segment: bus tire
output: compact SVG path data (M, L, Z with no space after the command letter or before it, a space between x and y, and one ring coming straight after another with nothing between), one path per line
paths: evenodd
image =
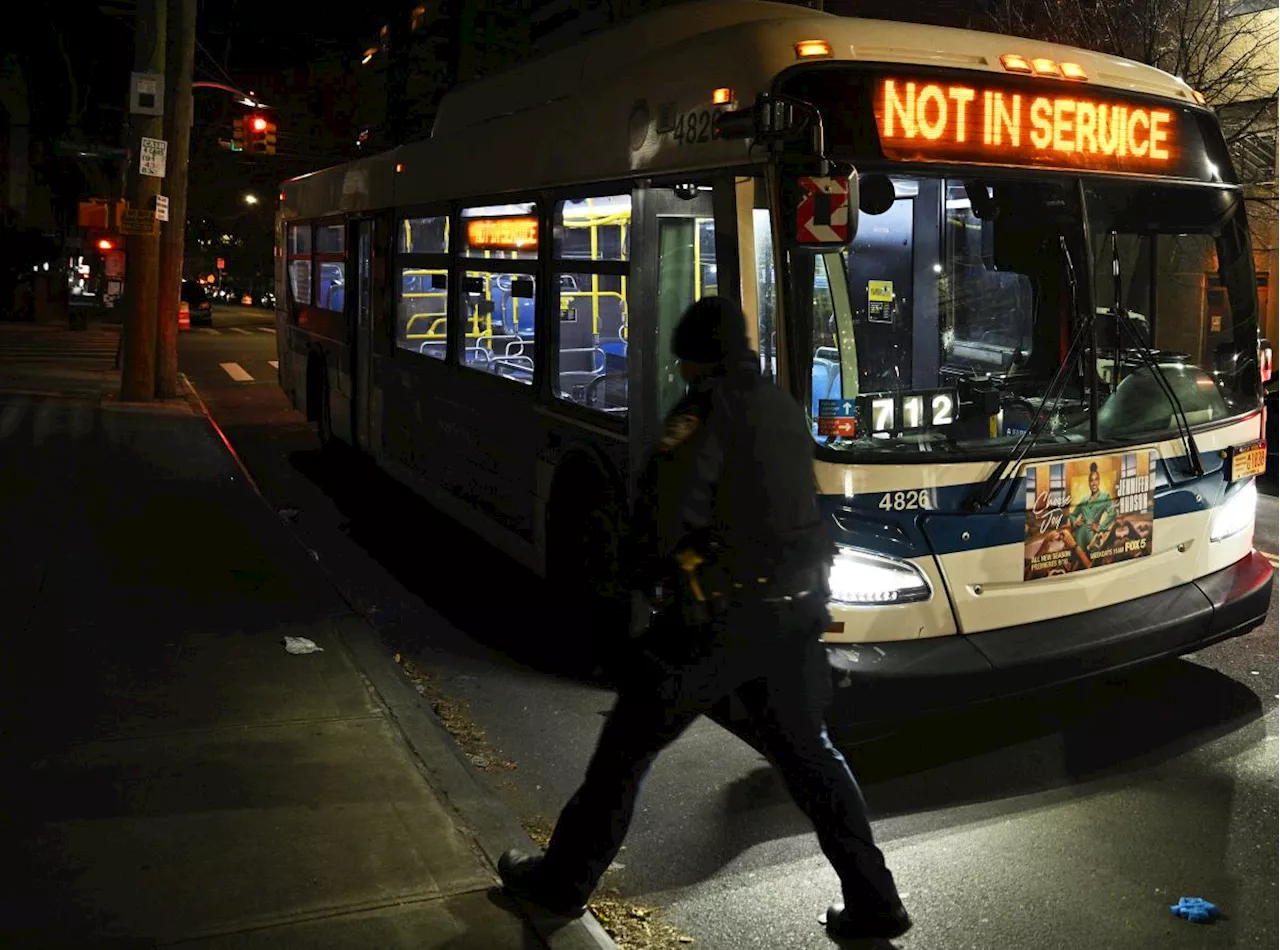
M563 626L570 649L582 651L590 666L611 676L617 659L627 639L630 603L621 575L623 505L620 491L601 473L596 473L583 463L557 477L549 511L547 580L557 624Z

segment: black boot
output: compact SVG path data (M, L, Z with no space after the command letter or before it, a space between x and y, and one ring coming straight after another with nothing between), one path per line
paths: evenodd
M892 939L901 936L910 930L913 923L904 906L899 901L867 909L849 910L841 903L831 905L827 912L826 925L828 932L835 936L850 939Z
M543 878L539 871L543 858L525 853L517 849L511 849L504 853L498 861L497 870L507 892L537 905L557 915L567 917L580 917L586 910L586 903L564 887L557 887Z

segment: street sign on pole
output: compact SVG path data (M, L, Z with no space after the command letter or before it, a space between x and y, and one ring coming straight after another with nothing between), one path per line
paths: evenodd
M165 177L168 142L162 139L149 138L144 136L141 140L139 162L139 173L143 175L160 178Z
M132 72L130 88L130 113L139 115L162 116L164 111L164 78L162 74L154 73Z
M169 222L169 197L157 194L155 208L155 218L160 221Z
M148 235L156 234L158 229L155 214L152 209L144 209L130 208L125 210L120 225L120 231L125 234Z

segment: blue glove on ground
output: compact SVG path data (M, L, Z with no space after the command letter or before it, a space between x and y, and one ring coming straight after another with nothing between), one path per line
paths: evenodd
M1206 922L1218 914L1218 909L1216 905L1201 898L1184 896L1180 898L1176 905L1171 905L1169 909L1172 914L1193 922Z

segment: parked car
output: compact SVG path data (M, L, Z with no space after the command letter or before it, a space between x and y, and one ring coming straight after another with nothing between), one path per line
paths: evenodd
M191 325L212 325L212 302L205 290L198 282L183 279L181 286L181 300L188 303Z

